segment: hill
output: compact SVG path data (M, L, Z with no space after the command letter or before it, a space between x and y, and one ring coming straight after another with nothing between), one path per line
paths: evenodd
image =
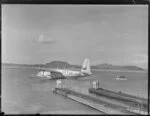
M46 65L40 64L22 64L8 63L2 63L2 66L13 67L44 67Z
M62 61L53 61L49 63L46 63L45 66L47 68L71 68L71 65L69 63Z
M79 68L83 67L81 65L77 65L69 64L68 62L62 61L54 61L44 64L35 64L31 65L27 64L18 64L6 63L2 63L2 66L6 66L17 67L15 66L19 67L17 66L32 67L39 67L54 68L63 68L61 69L68 68ZM108 70L106 69L111 70L111 69L114 70L145 70L139 67L130 65L124 66L113 65L111 64L104 63L102 64L91 66L91 69L104 69Z
M91 67L91 68L96 69L108 69L121 70L144 70L142 68L135 66L130 65L124 66L113 65L111 64L104 63L102 64L96 65Z
M104 64L102 64L91 66L91 69L106 69L121 70L144 70L142 68L135 66L130 65L129 67L129 65L125 66L111 65L113 64L102 63ZM80 68L83 66L79 65L73 65L63 61L53 61L49 63L47 63L44 65L48 68Z

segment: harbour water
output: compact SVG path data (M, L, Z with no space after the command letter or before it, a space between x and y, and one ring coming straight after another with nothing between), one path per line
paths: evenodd
M101 112L86 106L77 102L53 93L52 88L56 86L56 81L54 80L44 80L32 78L29 78L29 75L38 73L38 70L34 68L8 68L4 67L6 68L2 68L2 111L6 114L36 114L34 113L49 114L67 114L101 114ZM63 83L70 86L70 85L78 87L85 88L92 87L92 81L95 80L99 80L100 84L100 88L101 87L111 90L117 91L121 91L125 93L142 97L147 98L148 90L148 76L147 72L126 72L104 71L94 71L95 74L91 76L72 80L63 80ZM115 78L117 74L126 76L128 80L116 80Z

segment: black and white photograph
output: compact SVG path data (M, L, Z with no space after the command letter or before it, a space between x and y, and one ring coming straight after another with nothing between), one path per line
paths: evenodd
M2 11L1 12L1 111L7 114L95 114L104 115L104 114L135 115L148 114L148 48L148 5L100 5L65 4L61 5L55 4L2 4L1 7Z

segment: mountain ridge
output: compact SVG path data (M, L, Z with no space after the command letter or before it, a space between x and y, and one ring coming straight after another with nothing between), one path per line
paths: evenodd
M79 68L83 67L80 65L69 64L68 62L64 61L58 61L57 60L43 64L22 64L6 63L2 63L2 66L23 66L36 67L51 68L63 68L61 69L66 68ZM115 70L113 69L118 70L145 70L142 68L137 66L131 65L127 65L123 66L110 64L106 63L102 63L102 64L93 65L92 64L91 69L111 69Z

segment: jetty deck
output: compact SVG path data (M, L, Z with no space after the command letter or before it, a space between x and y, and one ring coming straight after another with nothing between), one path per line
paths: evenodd
M148 100L143 98L131 95L125 93L112 91L101 88L96 89L90 88L89 89L89 93L91 93L95 94L99 96L103 96L107 98L115 99L116 100L127 104L131 106L131 105L133 106L134 104L134 107L139 107L140 104L142 110L147 110L148 108Z
M148 104L148 100L143 98L131 95L120 92L117 92L108 90L101 88L95 89L91 88L90 87L89 92L94 93L98 95L110 96L111 97L124 100L135 102L137 102L147 105Z
M69 98L74 100L78 102L91 107L97 110L106 114L138 114L133 112L132 112L128 110L128 108L123 106L114 104L109 102L104 101L88 95L81 93L65 88L54 88L53 91L54 92L62 95Z
M83 85L83 82L80 83L75 81L67 80L60 80L63 82L60 84L57 83L57 87L53 89L53 93L54 92L69 98L85 105L93 108L99 111L100 111L100 115L103 111L103 113L108 114L132 114L130 115L139 114L148 114L148 107L147 109L148 100L134 96L123 93L107 90L105 92L105 89L99 88L99 84L95 89L95 86L92 86L92 88L88 88L91 87L91 83L87 82L86 81ZM99 91L103 91L104 89L104 93ZM76 86L77 84L75 83L78 83L78 86ZM100 93L100 94L97 93L101 92ZM140 104L140 108L139 106Z

